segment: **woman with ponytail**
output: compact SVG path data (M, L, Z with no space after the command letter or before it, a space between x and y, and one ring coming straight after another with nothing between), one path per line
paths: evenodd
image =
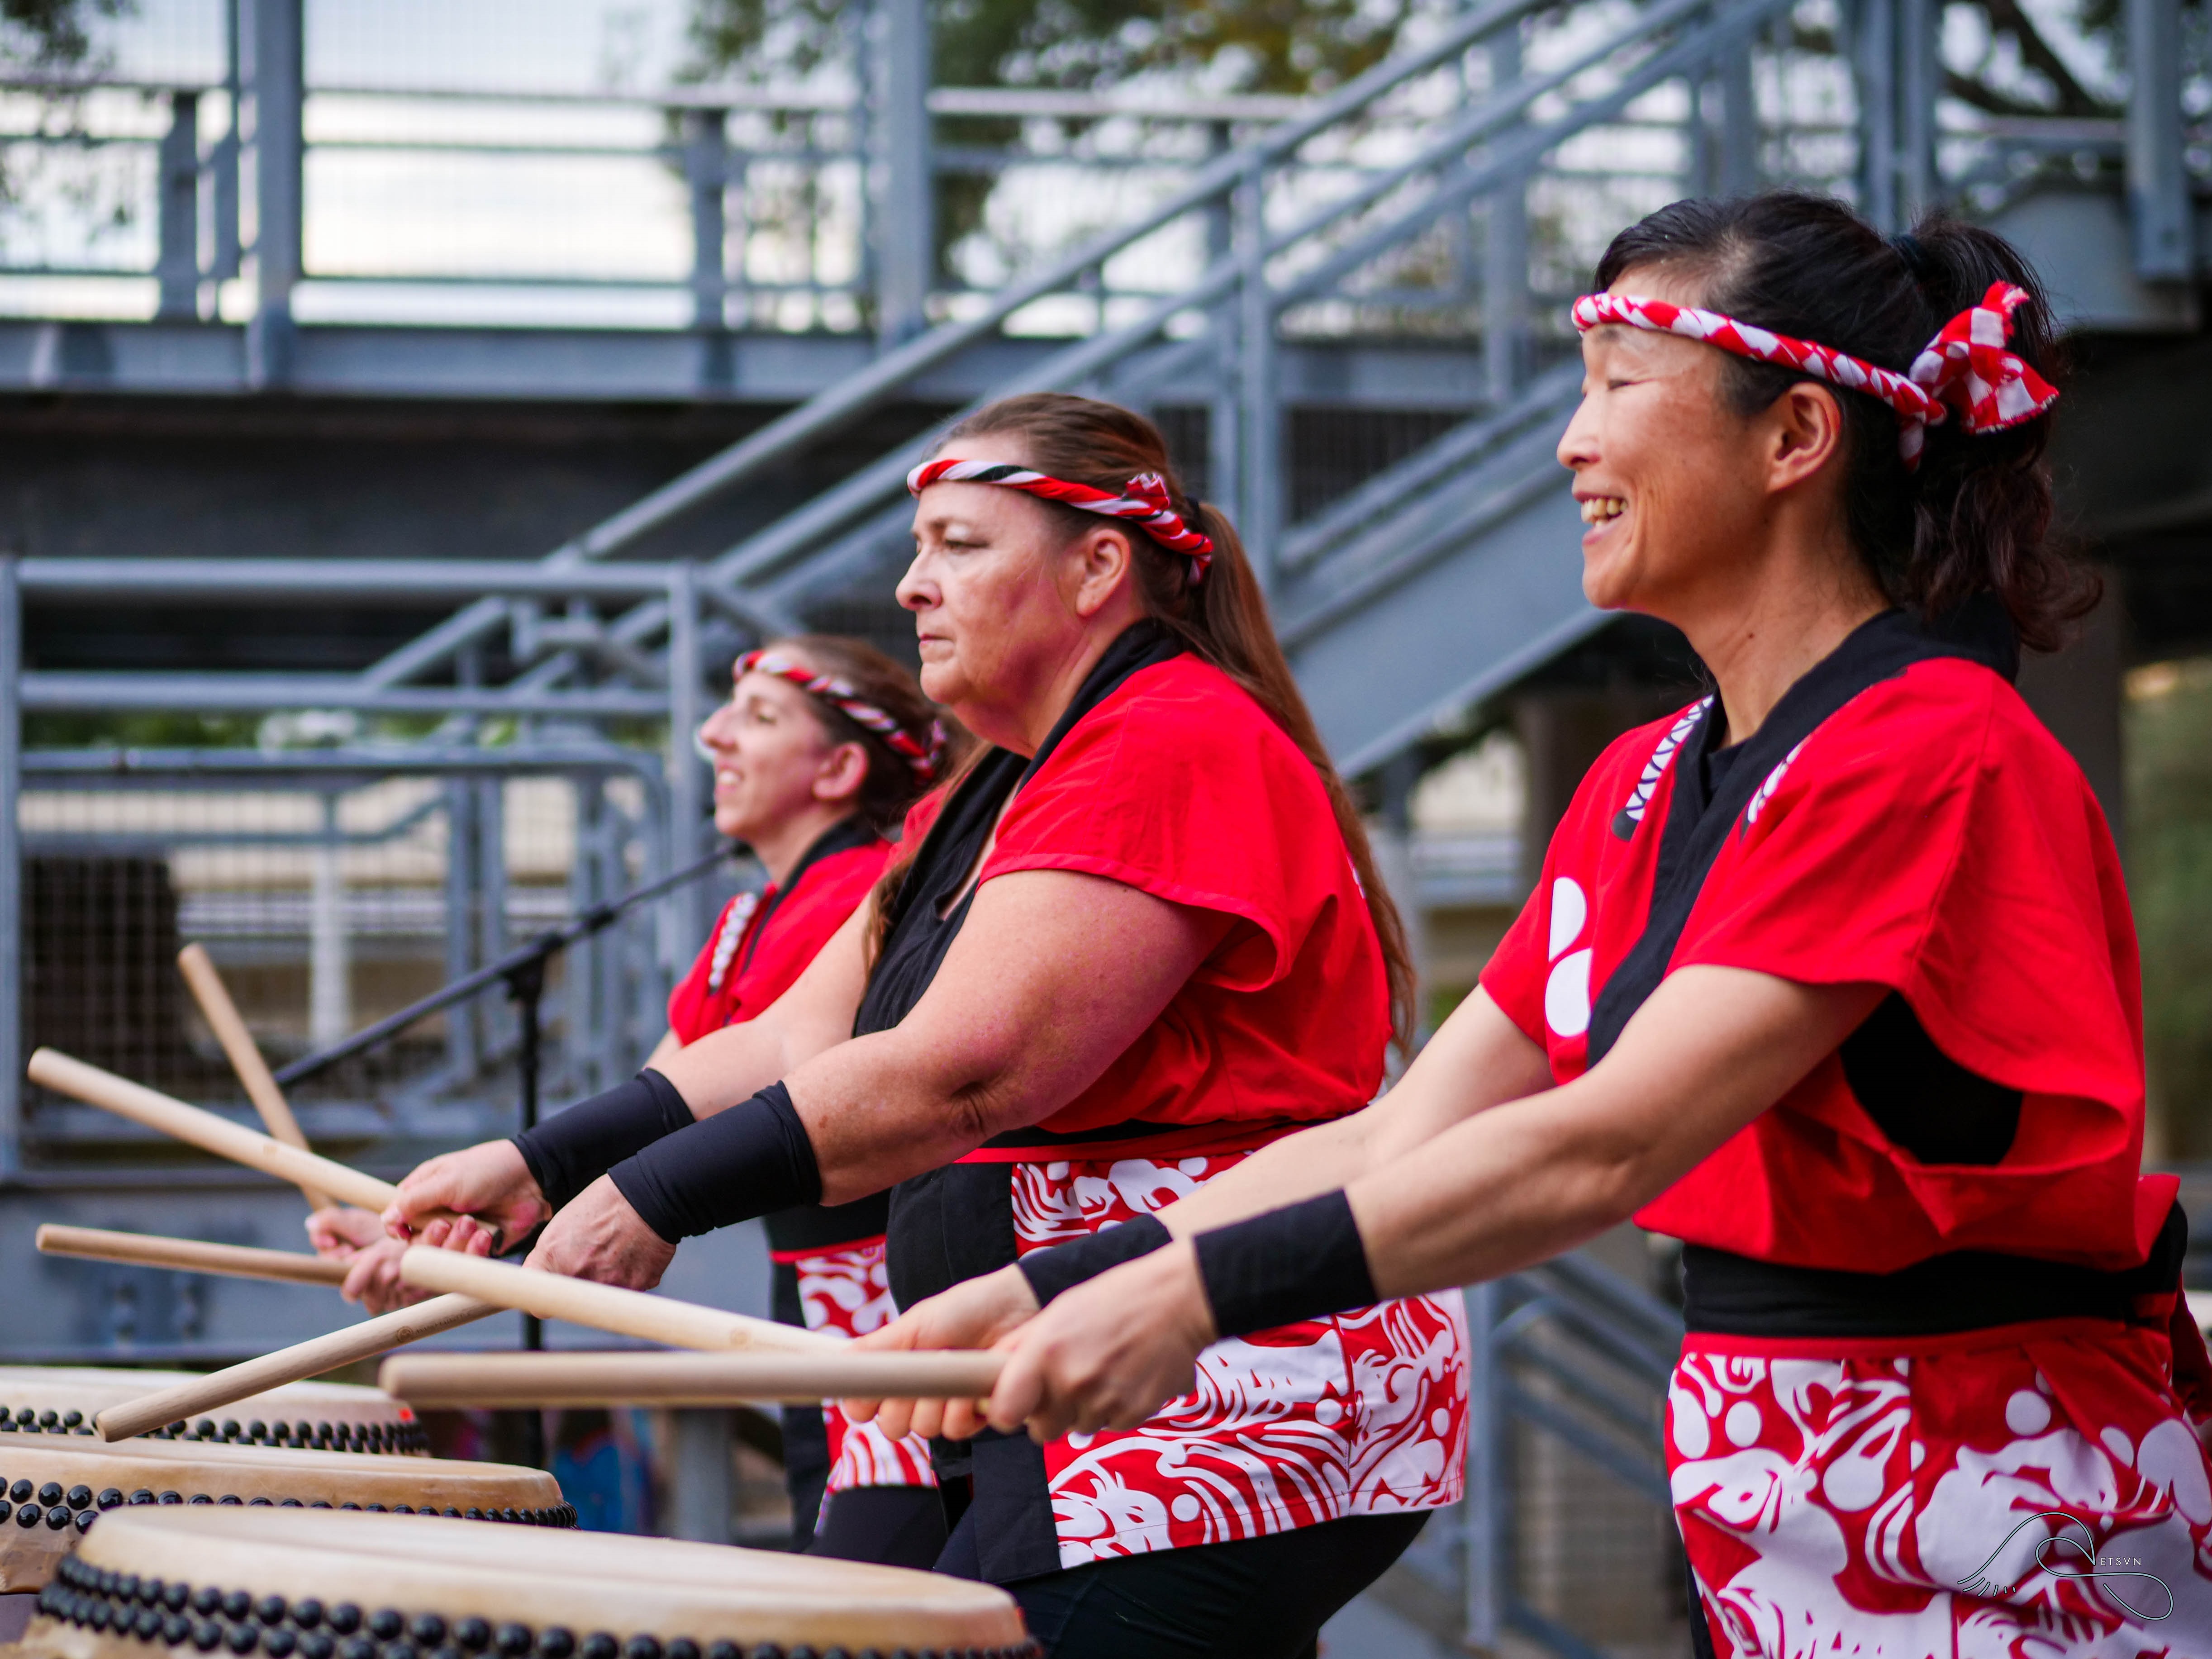
M895 850L887 835L950 763L943 726L910 672L860 639L816 635L773 640L734 662L731 695L700 726L696 743L713 767L714 829L764 866L768 886L729 899L668 1006L669 1027L638 1077L615 1095L647 1110L667 1093L660 1072L678 1051L712 1032L757 1018L775 1002L871 894ZM793 1548L928 1566L943 1533L927 1447L851 1423L833 1406L817 1413L788 1408L783 1414L784 1470L793 1511ZM850 1205L794 1206L767 1216L775 1316L786 1322L851 1337L875 1329L892 1311L883 1261L886 1201L881 1194ZM398 1276L403 1242L389 1237L374 1212L331 1207L310 1217L309 1231L319 1254L350 1263L343 1293L379 1313L427 1297ZM598 1112L556 1113L532 1134L454 1155L460 1161L522 1159L556 1205L573 1183L572 1159L596 1176L589 1139ZM433 1224L425 1241L488 1249L489 1232Z
M912 477L916 552L898 594L916 618L924 687L987 745L908 817L900 856L872 899L773 1007L662 1058L652 1107L617 1093L563 1113L592 1132L570 1139L557 1194L512 1146L473 1150L411 1175L386 1221L403 1234L428 1210L453 1209L521 1237L564 1195L531 1265L629 1286L655 1284L681 1238L800 1203L848 1204L890 1189L887 1272L902 1305L1066 1241L1115 1230L1204 1186L1299 1127L1357 1113L1381 1086L1386 1047L1411 1014L1404 938L1355 812L1291 678L1231 526L1182 489L1155 427L1125 409L1042 394L992 405L956 428ZM1431 1510L1459 1498L1465 1436L1465 1331L1455 1301L1416 1297L1291 1321L1214 1352L1193 1395L1115 1432L1041 1445L1017 1435L941 1447L935 1463L950 1528L939 1568L1007 1586L1054 1657L1310 1654L1320 1625L1397 1557Z
M1537 888L1469 997L1383 1101L1282 1141L1179 1203L908 1309L878 1346L1000 1345L1010 1357L984 1420L1046 1437L1118 1428L1189 1387L1195 1356L1255 1328L1515 1272L1628 1219L1682 1240L1687 1336L1669 1394L1666 1448L1702 1656L2204 1654L2212 1617L2212 1365L2178 1285L2186 1231L2172 1176L2142 1175L2144 1085L2136 939L2112 839L2081 774L2012 687L2021 646L2051 649L2095 591L2047 544L2053 331L2034 273L1996 235L1938 217L1888 240L1836 202L1784 191L1737 201L1676 203L1620 234L1574 311L1585 359L1584 400L1559 446L1583 511L1584 589L1595 603L1675 623L1711 672L1713 694L1616 742L1590 770L1552 842ZM968 1407L896 1401L877 1419L888 1430L975 1432Z

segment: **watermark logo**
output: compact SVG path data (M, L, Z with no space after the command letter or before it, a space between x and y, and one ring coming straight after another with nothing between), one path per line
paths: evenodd
M2141 1557L2099 1553L2087 1524L2064 1511L2044 1511L2022 1519L1973 1573L1956 1583L1970 1594L1997 1600L2011 1595L2026 1579L2008 1584L1985 1576L2019 1532L2038 1520L2057 1520L2067 1525L2037 1542L2033 1554L2036 1568L2051 1577L2102 1580L2102 1593L2140 1621L2156 1622L2172 1617L2175 1603L2170 1586L2154 1574L2142 1570ZM2164 1611L2155 1612L2137 1607L2111 1583L2118 1579L2146 1580L2164 1599ZM2051 1553L2062 1547L2075 1554L2054 1560ZM2137 1588L2136 1595L2155 1600L2149 1592ZM2066 1526L2080 1530L2078 1538L2067 1532Z

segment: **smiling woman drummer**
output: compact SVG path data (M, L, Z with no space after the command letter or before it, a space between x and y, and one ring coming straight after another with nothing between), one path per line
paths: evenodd
M2011 686L2020 644L2049 648L2094 592L2048 547L2051 322L2032 272L1998 237L1941 219L1888 240L1833 202L1784 193L1668 207L1618 236L1580 303L1585 397L1559 447L1583 508L1585 592L1680 626L1711 673L1715 694L1617 741L1589 771L1550 846L1539 885L1472 994L1377 1106L1277 1143L1188 1200L915 1307L875 1340L916 1346L992 1341L1012 1351L988 1418L1045 1436L1133 1422L1189 1387L1194 1358L1222 1336L1523 1268L1628 1218L1683 1240L1687 1337L1669 1395L1667 1456L1708 1655L2197 1653L2212 1623L2212 1469L2191 1421L2212 1422L2203 1344L2175 1291L2185 1231L2172 1176L2142 1177L2143 1079L2136 946L2112 839L2081 774ZM889 1425L968 1430L968 1407L898 1405Z
M891 1187L888 1270L902 1304L1186 1195L1298 1126L1358 1111L1380 1085L1385 1048L1411 990L1401 934L1360 827L1273 639L1256 581L1224 516L1188 498L1150 422L1104 403L1043 394L998 404L961 425L915 476L916 556L898 591L917 623L925 690L994 746L908 817L905 861L783 1000L750 1024L707 1036L662 1064L691 1121L676 1127L611 1100L560 1115L593 1128L602 1177L553 1218L532 1264L633 1286L657 1282L679 1238L800 1201L848 1202ZM1054 1655L1291 1656L1310 1650L1320 1624L1401 1553L1429 1510L1457 1498L1464 1432L1464 1328L1453 1305L1418 1297L1301 1320L1214 1352L1198 1393L1127 1431L1039 1447L1018 1436L948 1449L938 1468L956 1522L940 1568L1008 1585ZM516 1230L537 1224L545 1199L512 1145L458 1153L409 1177L387 1218L399 1229L443 1206Z

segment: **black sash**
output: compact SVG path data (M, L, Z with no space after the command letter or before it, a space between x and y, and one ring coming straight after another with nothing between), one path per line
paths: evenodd
M1033 758L996 749L979 763L945 805L915 855L896 900L890 932L855 1018L855 1036L888 1029L902 1020L927 989L973 905L973 888L945 915L939 913L966 881L1006 801L1042 767L1074 725L1139 671L1183 653L1182 644L1160 625L1146 621L1128 629L1109 647ZM886 1267L894 1298L902 1309L958 1282L995 1271L1016 1260L1010 1167L1004 1164L956 1164L897 1184L890 1194ZM1041 1449L1024 1434L1004 1436L988 1431L969 1443L934 1442L931 1451L941 1481L956 1499L963 1482L972 1482L981 1572L987 1581L1002 1583L1060 1571L1058 1543ZM1032 1127L998 1137L988 1145L1031 1146L1055 1138Z
M1887 1275L1789 1267L1704 1246L1685 1245L1682 1260L1686 1326L1690 1331L1771 1338L1882 1338L1951 1334L2048 1319L2086 1317L2164 1326L2166 1316L2159 1304L2176 1293L2187 1248L2186 1215L2177 1201L2142 1267L2113 1272L2009 1255L1975 1251L1948 1252Z
M1650 908L1644 932L1608 977L1593 1006L1588 1033L1588 1063L1595 1067L1661 981L1715 860L1768 775L1814 731L1863 691L1921 661L1954 657L1979 662L2009 678L2016 672L2019 647L2009 619L1992 598L1975 599L1933 627L1905 610L1886 611L1854 630L1838 647L1790 686L1707 797L1701 759L1712 750L1719 726L1717 698L1707 705L1675 756L1674 791L1661 842Z

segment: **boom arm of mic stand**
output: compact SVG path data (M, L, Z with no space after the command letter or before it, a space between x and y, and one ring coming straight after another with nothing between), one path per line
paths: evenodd
M726 846L680 870L609 903L602 903L495 961L454 981L436 992L378 1021L331 1048L301 1057L276 1072L276 1081L285 1087L315 1075L343 1060L379 1046L421 1019L466 1000L495 984L512 984L516 975L536 964L541 974L545 962L568 946L605 928L630 909L658 897L708 872L732 854Z

